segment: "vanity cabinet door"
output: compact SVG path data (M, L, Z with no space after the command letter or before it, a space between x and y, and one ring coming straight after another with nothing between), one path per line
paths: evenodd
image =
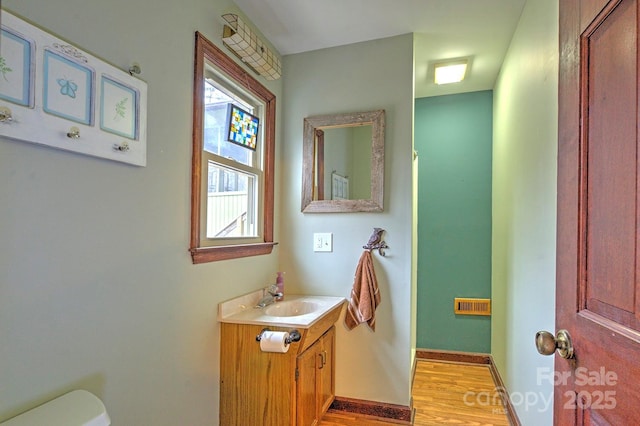
M334 382L335 372L335 365L334 361L335 357L335 326L330 328L320 340L321 342L320 362L322 363L320 367L320 382L319 401L320 417L328 410L334 400L335 392L335 386Z
M312 426L318 424L322 416L326 412L333 401L335 393L334 388L334 358L335 336L335 329L333 325L325 334L297 358L297 426Z
M317 348L321 345L319 340L297 357L297 385L297 426L311 426L318 424L317 397L318 361L318 353Z

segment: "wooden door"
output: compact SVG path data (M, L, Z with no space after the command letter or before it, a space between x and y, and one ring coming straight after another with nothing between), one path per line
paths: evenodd
M574 359L564 359L556 355L554 423L558 425L640 425L640 320L639 263L640 185L638 138L638 88L638 48L639 0L560 0L560 80L559 103L557 286L556 324L558 329L566 329L571 336L575 353Z

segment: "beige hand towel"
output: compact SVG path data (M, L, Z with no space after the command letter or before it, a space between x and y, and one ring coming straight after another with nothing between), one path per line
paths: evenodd
M373 331L375 331L375 311L381 300L380 294L377 281L375 274L371 252L366 249L362 255L357 266L350 300L345 318L345 325L350 330L362 323L366 322Z

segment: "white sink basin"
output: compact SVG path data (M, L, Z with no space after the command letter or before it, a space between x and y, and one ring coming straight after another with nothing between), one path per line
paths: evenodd
M341 305L345 302L345 297L297 295L287 294L284 301L280 301L261 309L254 308L263 296L262 291L258 291L221 303L218 308L218 321L228 323L252 324L266 326L287 326L303 328L308 328L334 308Z
M288 301L276 302L275 304L268 306L265 310L266 315L278 317L290 317L309 314L314 312L320 308L320 304L315 302L302 300L294 300L292 301Z

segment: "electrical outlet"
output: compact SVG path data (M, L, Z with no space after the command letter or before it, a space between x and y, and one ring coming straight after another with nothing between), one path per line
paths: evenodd
M314 252L332 252L332 233L314 233L313 244L313 248Z

